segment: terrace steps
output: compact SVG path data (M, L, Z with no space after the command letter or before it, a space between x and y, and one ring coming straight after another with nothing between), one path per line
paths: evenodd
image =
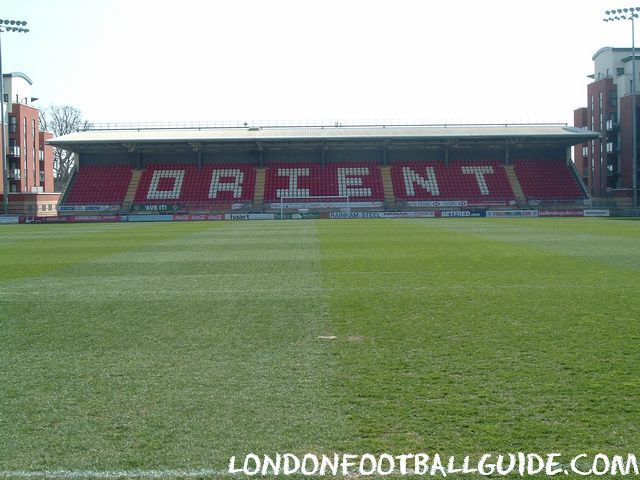
M384 197L385 206L388 208L395 208L395 203L396 201L393 188L393 184L391 176L391 171L390 167L385 165L380 167L380 170L382 178Z
M527 200L522 189L521 185L519 181L513 165L504 165L504 169L507 175L510 184L519 206L527 206Z
M134 197L138 187L143 170L141 169L134 169L131 174L131 178L123 202L124 205L131 205L134 199Z
M257 210L263 210L263 204L265 184L265 167L256 167L256 174L254 194L253 204L253 208Z

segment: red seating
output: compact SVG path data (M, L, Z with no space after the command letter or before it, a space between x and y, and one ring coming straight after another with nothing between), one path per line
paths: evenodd
M218 203L245 203L253 201L255 182L255 168L250 165L210 165L199 167L195 165L176 164L150 165L142 174L134 199L135 204L189 204L196 203L204 205Z
M392 183L397 200L462 200L475 202L490 201L514 201L515 197L505 171L498 161L453 161L447 165L443 162L403 162L393 164L391 168Z
M171 205L198 208L218 207L231 208L231 204L252 204L257 176L254 166L246 164L229 164L198 166L191 164L160 164L148 166L143 172L133 200L134 204ZM488 205L497 202L515 202L515 197L505 170L499 161L458 161L448 162L399 162L391 165L391 180L396 199L403 201L463 201ZM384 200L384 189L380 168L375 162L339 162L323 166L318 163L277 163L267 166L265 174L264 203L279 202L281 198L332 197L347 197L354 202L376 202ZM81 166L65 197L65 205L122 205L132 176L132 166ZM514 168L524 194L528 199L547 200L564 200L585 198L582 190L570 167L558 160L516 161Z
M272 164L266 168L264 202L277 202L282 197L296 197L300 198L322 196L348 197L354 201L376 201L384 199L384 192L380 170L377 164L366 162L342 162L328 164L324 166L316 163L294 163Z
M584 194L577 181L570 167L560 160L528 160L515 162L514 168L524 194L528 199L547 200L578 199L585 198Z
M79 169L74 181L69 190L64 201L65 205L121 205L126 194L131 178L132 168L128 166L115 166L83 166Z

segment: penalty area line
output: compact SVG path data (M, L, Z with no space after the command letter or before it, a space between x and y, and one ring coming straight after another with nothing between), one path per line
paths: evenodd
M44 479L111 479L134 478L152 479L157 478L161 479L168 478L187 478L210 477L219 477L233 475L226 471L213 469L205 468L204 469L184 470L115 470L109 471L87 470L50 470L30 471L26 470L4 471L0 471L0 478Z

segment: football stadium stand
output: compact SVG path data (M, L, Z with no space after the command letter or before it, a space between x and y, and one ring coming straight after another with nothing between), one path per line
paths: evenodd
M525 196L530 200L547 200L580 199L585 198L585 194L578 183L571 168L563 162L550 160L529 160L515 162L514 168Z
M132 167L126 166L85 166L78 170L78 171L70 185L64 199L65 205L122 205L129 183L131 179Z
M330 197L349 197L355 207L360 202L385 202L388 207L393 200L405 201L458 201L479 205L515 204L517 199L504 166L495 160L478 161L424 162L395 162L390 167L392 191L385 194L380 166L374 162L341 162L322 166L317 163L279 163L269 165L264 171L264 193L256 200L256 169L253 165L239 164L208 165L203 167L187 164L164 164L152 165L142 171L131 204L136 205L176 205L185 210L221 211L227 209L275 204L283 198ZM550 201L583 199L585 196L570 167L560 160L516 161L514 168L521 191L527 200ZM127 166L85 166L78 171L64 200L65 205L124 205L134 169Z
M568 208L579 208L588 199L580 178L568 160L571 146L597 138L597 134L583 129L553 125L450 126L414 126L228 127L193 129L109 129L79 132L50 140L52 145L74 151L80 156L79 166L62 201L61 212L90 212L92 206L105 206L120 213L133 212L151 213L166 210L185 213L272 212L283 209L330 208L351 208L400 210L474 207L482 209L564 205Z
M267 166L264 199L265 203L279 202L281 198L328 197L348 197L357 202L380 201L384 199L384 194L379 166L374 162L364 163L363 162L353 163L340 162L323 166L315 163L274 164Z
M209 210L224 209L233 204L250 204L253 200L255 177L255 170L253 166L237 164L233 165L209 165L202 167L186 164L164 164L150 166L142 173L138 187L134 197L134 204L178 204L184 207Z
M488 161L452 161L448 165L443 162L404 162L394 164L391 169L394 190L396 198L400 200L462 200L472 202L497 201L515 201L515 197L504 169L498 161Z

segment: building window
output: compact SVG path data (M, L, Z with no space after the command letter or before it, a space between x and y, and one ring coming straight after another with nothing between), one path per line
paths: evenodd
M624 68L618 68L616 69L617 75L617 76L621 76L624 75Z
M9 132L12 133L16 133L17 129L17 121L15 116L10 116L9 119Z
M8 94L4 94L3 96L5 104L6 103L10 102L9 101L9 96Z
M599 92L599 109L602 110L603 106L603 91Z
M24 192L29 192L28 181L28 149L27 144L28 146L27 139L27 117L23 117L23 134L24 156L24 172L25 176L24 181Z

